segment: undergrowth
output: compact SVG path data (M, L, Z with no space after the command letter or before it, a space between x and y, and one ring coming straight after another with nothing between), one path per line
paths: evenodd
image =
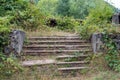
M9 45L10 41L9 36L10 31L10 27L8 26L9 24L10 23L6 21L9 20L5 17L1 19L0 17L0 79L3 80L5 78L9 78L10 77L17 72L21 71L22 69L20 65L19 66L18 62L15 61L17 60L12 57L8 55L10 54L6 54L4 52L4 48ZM11 54L13 53L9 53Z
M105 58L107 62L109 67L114 70L117 71L119 71L120 73L120 59L119 55L120 55L118 50L117 45L113 40L112 37L111 39L109 35L111 35L105 31L103 35L103 40L105 47L103 48L107 51L105 52L106 54Z

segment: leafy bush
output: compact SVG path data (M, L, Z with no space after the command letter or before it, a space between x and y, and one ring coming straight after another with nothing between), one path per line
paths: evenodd
M10 77L15 73L21 71L22 71L22 67L16 62L16 59L14 59L11 57L7 58L9 57L7 57L2 53L0 53L0 75L1 79L8 77Z
M119 56L120 55L116 45L114 41L113 40L109 35L111 33L107 32L107 30L105 30L103 36L104 45L105 47L104 47L106 51L106 55L105 58L108 64L108 65L111 69L113 69L113 70L118 71L120 72L120 57ZM112 33L111 34L112 34Z
M62 16L69 16L70 12L69 11L70 7L69 0L58 0L58 4L56 8L57 13Z
M95 7L95 0L58 0L58 6L56 8L57 13L62 16L74 17L75 18L81 19L85 19L85 18L88 14L89 13L89 9Z
M17 64L19 63L15 62L16 60L12 59L14 58L9 57L3 53L4 48L7 44L8 46L9 40L8 35L8 31L3 31L1 32L0 33L1 37L0 35L0 78L3 79L3 78L12 76L15 72L21 71L23 69L20 67L21 66ZM1 29L2 29L2 28L1 27Z
M19 63L14 62L17 60L12 59L14 58L8 57L8 56L4 54L4 50L5 46L7 46L9 43L9 33L10 31L9 22L11 19L11 17L9 16L5 16L7 17L0 17L0 78L2 79L6 77L9 77L16 72L22 69L18 64Z
M95 0L69 0L69 6L70 4L69 12L70 12L69 16L73 16L74 18L85 19L86 15L87 17L89 13L89 9L91 9L95 7Z
M38 26L42 24L44 20L43 21L44 16L43 15L40 11L38 7L37 9L37 5L33 4L30 3L30 2L23 0L2 0L1 2L0 0L1 5L0 6L0 16L4 17L6 16L10 16L11 18L11 20L9 22L9 26L13 26L11 27L15 28L13 27L17 28L22 27L24 29L28 29L26 30L30 29L33 30L37 28Z
M8 45L9 41L8 37L10 36L8 36L10 29L10 27L8 27L9 23L9 18L7 17L0 17L0 52L2 52L5 46Z
M11 21L12 23L18 25L16 26L21 26L23 29L28 30L35 30L39 27L38 26L43 24L44 22L44 16L43 15L35 5L29 4L27 8L25 9L27 10L22 11L18 11L20 12L16 13L14 17Z
M76 28L78 29L76 29L78 33L79 35L80 33L80 37L83 39L88 39L92 36L90 35L94 33L94 32L98 32L98 33L102 31L102 29L101 29L96 25L91 25L87 26L83 25L78 26Z
M60 16L58 15L65 17L65 16L77 18L75 19L85 19L86 15L87 17L89 13L89 10L94 8L99 4L95 4L98 3L104 0L98 0L100 1L96 0L98 1L94 0L40 0L38 3L38 7L40 8L40 12L41 11L45 14L51 16L49 15L56 16Z
M105 29L103 28L106 28L110 30L110 28L112 32L114 30L114 26L113 28L110 22L110 19L113 13L113 9L107 4L103 1L96 1L99 3L96 3L96 7L93 9L91 9L89 14L87 18L86 16L86 18L83 22L82 26L77 27L78 29L79 27L78 32L82 38L87 39L89 39L91 35L91 34L95 32L96 33L101 32Z
M109 5L104 2L104 1L101 0L96 2L96 7L90 10L90 12L84 23L86 25L91 25L95 24L103 28L104 28L104 24L109 23L111 20L110 19L112 16L114 12L113 8ZM102 25L103 25L103 26L102 27Z
M48 16L54 15L53 16L57 15L56 8L58 4L57 5L58 0L40 0L37 5L37 6L40 10L41 12Z
M73 32L72 31L74 32L75 31L75 27L79 25L81 23L79 21L74 19L75 18L65 17L53 17L51 18L47 17L46 20L45 26L46 25L50 27L55 27L61 30Z
M14 16L14 15L17 11L21 11L25 9L27 5L28 2L27 2L23 0L0 0L0 5L1 3L0 8L0 13L1 11L0 16L4 16L9 15Z
M75 19L72 19L68 17L65 17L57 19L57 28L62 30L69 31L75 31L75 27L79 25L79 21L78 23Z

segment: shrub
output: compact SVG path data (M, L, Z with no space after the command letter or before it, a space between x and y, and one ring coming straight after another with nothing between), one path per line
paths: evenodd
M13 26L14 29L14 27L17 28L21 28L29 30L28 29L34 30L37 29L38 26L42 24L44 20L43 21L44 16L43 15L40 11L38 7L37 9L37 5L33 4L28 1L22 0L2 0L1 2L0 0L1 5L0 6L0 16L4 17L9 15L11 18L9 25L9 26Z
M6 17L0 17L0 52L2 52L5 46L8 45L9 41L8 37L10 36L8 36L10 29L10 27L8 27L9 23L9 19L6 15Z
M58 0L40 0L38 3L37 7L39 8L41 12L48 16L54 15L53 16L57 15L57 12L55 11L58 4L57 5Z
M28 3L27 2L27 7L22 11L17 11L17 12L11 21L12 24L16 26L19 26L26 30L35 30L39 27L38 26L43 24L44 22L44 16L43 15L36 6L36 5Z
M106 53L106 54L105 58L109 67L113 70L120 72L120 59L119 55L120 55L118 50L116 44L110 36L110 34L114 34L112 33L110 33L106 30L105 29L103 36L104 46Z
M65 17L57 19L57 25L58 23L57 27L58 29L68 31L75 31L75 27L79 25L79 22L74 19L68 17Z
M14 16L14 15L17 11L21 11L25 9L27 5L28 2L23 0L0 0L0 5L1 3L0 8L0 13L1 11L0 16L4 16L9 15Z
M0 17L0 78L3 79L3 78L12 76L14 73L20 71L18 70L22 70L22 68L17 64L19 63L15 62L15 61L17 61L12 58L4 54L4 50L5 46L7 46L9 43L9 31L10 33L9 21L11 20L10 16L5 16L7 17Z
M95 24L99 26L100 27L104 28L104 24L109 23L111 20L110 19L112 16L114 12L113 8L109 5L105 3L106 2L99 0L101 1L97 1L96 6L95 8L91 9L89 14L87 18L86 16L86 19L84 23L86 25L91 24L89 25L94 25ZM102 25L103 25L103 26L102 27Z
M105 2L101 1L96 1L100 3L96 3L96 7L93 9L91 9L89 14L87 18L86 16L86 18L83 22L83 25L81 26L79 26L78 32L83 39L89 39L92 33L93 35L94 31L95 33L100 32L102 32L104 28L106 28L110 30L111 31L113 31L114 30L110 22L110 18L112 15L114 10L107 4Z
M102 29L101 29L96 25L91 25L87 26L81 25L82 26L78 26L76 30L77 30L77 32L81 35L79 36L83 39L90 39L91 35L95 32L99 32L98 33L102 31Z
M0 39L0 78L3 79L3 78L12 76L14 73L19 71L23 69L18 65L18 63L14 61L17 61L12 58L6 55L5 55L3 51L5 46L9 44L9 42L8 33L10 32L5 29L0 27L0 29L4 30L2 31L0 31L0 36L1 34Z
M0 55L0 77L1 79L12 76L13 74L17 72L22 71L22 67L16 62L16 60L10 57L9 58L6 56L1 52Z

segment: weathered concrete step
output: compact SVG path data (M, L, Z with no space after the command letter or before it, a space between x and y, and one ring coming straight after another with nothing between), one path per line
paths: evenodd
M23 66L39 66L46 65L55 64L56 62L56 61L52 59L49 59L45 60L34 60L28 61L24 61L20 64Z
M75 47L71 48L37 48L33 47L35 48L25 48L22 50L43 50L41 51L46 50L46 51L49 50L61 50L59 51L66 50L92 50L92 48L87 48L89 47L83 48L73 48Z
M23 66L36 66L49 65L53 64L60 65L71 64L75 65L76 64L88 64L90 62L86 61L80 61L66 62L57 62L56 60L50 59L47 59L43 60L34 60L24 61L20 64Z
M67 40L65 39L69 40L73 40L80 39L79 36L58 36L54 37L50 36L52 37L30 37L27 39L32 40Z
M56 54L63 53L61 54L66 53L66 54L79 52L84 52L89 53L87 52L92 52L92 50L24 50L24 53L23 51L24 55L34 55L32 56L37 55L44 55L51 54L49 55L54 54Z
M20 64L25 67L38 66L52 65L54 65L58 67L66 67L64 66L69 67L84 67L82 66L86 67L88 66L88 65L87 61L86 63L84 62L85 63L78 61L80 62L57 62L54 60L33 60L29 61L24 61Z
M49 43L53 44L64 43L90 43L84 40L59 40L55 41L51 40L52 41L47 40L49 41L45 41L41 40L43 41L30 41L27 43L32 44L51 44Z
M65 68L58 68L58 71L67 71L76 70L89 69L89 67L67 67Z
M86 64L90 62L87 61L74 61L70 62L58 62L55 64L59 65L72 64Z
M73 61L71 62L58 62L55 64L59 67L66 67L64 66L69 67L82 67L85 66L83 67L88 66L89 61L88 63L88 61Z
M84 54L78 56L72 55L65 55L57 56L56 58L57 60L69 58L85 58L90 56L88 55L82 55Z
M48 49L59 48L66 49L79 48L91 48L91 45L85 45L87 44L83 45L30 45L24 46L24 48L28 48L37 49L41 49L39 48L44 49L45 49L48 48L46 49L50 48Z

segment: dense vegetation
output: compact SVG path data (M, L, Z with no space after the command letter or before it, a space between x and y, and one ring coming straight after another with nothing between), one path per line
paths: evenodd
M97 33L102 32L107 29L107 32L112 33L110 32L115 32L115 30L111 23L111 17L115 11L114 8L102 0L0 0L0 72L1 70L0 75L3 76L7 76L16 72L21 69L19 65L18 67L18 64L14 63L14 59L3 54L3 46L5 46L9 44L8 33L13 29L22 29L27 31L28 30L34 31L37 30L42 27L46 26L50 27L54 27L58 29L70 32L75 32L79 34L84 39L89 39L92 33L97 32ZM115 49L113 47L110 53L109 51L108 54L111 53L113 53ZM112 67L119 71L120 70L119 68L115 68L113 63ZM114 53L117 54L117 52ZM114 54L111 55L114 56Z
M63 30L63 27L65 30L69 28L66 27L72 26L73 26L72 28L70 27L71 31L75 31L73 29L75 29L74 22L75 19L80 19L75 22L80 22L81 19L83 19L83 23L85 27L87 24L91 25L97 22L98 22L97 24L101 25L102 23L103 22L110 21L110 18L114 11L111 6L107 4L102 0L98 1L94 0L38 0L40 1L36 0L1 0L0 3L1 3L0 10L1 14L0 12L1 19L5 19L4 21L8 20L7 21L7 25L9 25L9 27L15 28L19 28L35 30L38 26L46 25L51 17L53 20L54 18L57 23L56 27ZM75 26L79 26L79 23L78 25ZM102 8L101 6L102 3ZM103 13L104 11L104 15ZM90 22L91 21L93 22Z

